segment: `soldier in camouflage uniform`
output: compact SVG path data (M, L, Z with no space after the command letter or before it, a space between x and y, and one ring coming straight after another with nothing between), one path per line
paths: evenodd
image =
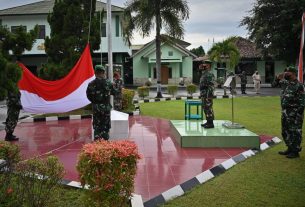
M281 99L282 115L281 119L282 127L282 136L286 145L288 148L284 151L280 151L279 154L284 155L288 158L294 158L299 157L299 153L301 150L302 133L302 129L304 113L305 100L304 93L304 86L297 79L297 70L293 67L289 67L285 73L284 77L287 81L281 81L282 92L281 93Z
M241 80L241 90L242 94L246 94L246 90L247 78L245 70L244 72L243 70L241 74L239 74L239 76Z
M115 72L117 73L114 73L114 85L113 85L116 92L114 95L114 109L118 111L121 111L122 109L122 90L123 82L121 78L120 77L119 73Z
M6 133L5 140L8 141L15 141L19 140L13 133L18 121L20 111L22 108L21 102L20 99L21 96L19 90L16 92L9 91L8 93L7 102L7 116L5 124L5 129Z
M205 114L207 122L206 123L201 125L202 127L207 128L214 128L213 120L214 120L213 104L214 88L215 79L214 75L210 71L211 66L211 62L210 61L206 61L198 67L200 68L198 69L202 70L202 75L200 79L200 93L202 101L202 108Z
M109 133L111 126L111 109L112 107L110 103L110 95L114 93L113 85L112 85L111 81L107 79L105 75L105 71L104 67L100 65L95 65L95 72L96 78L89 83L86 91L87 97L92 104L93 118L94 140L102 139L107 140L109 139Z

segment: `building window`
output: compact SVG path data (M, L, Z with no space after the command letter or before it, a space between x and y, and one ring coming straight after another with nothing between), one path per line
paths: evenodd
M26 32L27 31L27 27L26 26L22 26L23 25L19 26L11 26L11 31L12 33L16 33L19 28L21 27L22 29L22 30Z
M168 51L168 56L173 56L173 51Z
M46 32L45 27L45 25L39 25L38 28L39 26L39 30L37 39L45 39Z
M102 23L101 29L102 31L102 37L106 37L106 23Z
M120 24L119 20L119 16L117 14L115 18L116 30L116 37L119 37L119 22Z
M154 67L153 72L153 78L156 79L157 77L156 67L155 69Z
M2 19L0 19L0 26L2 26Z

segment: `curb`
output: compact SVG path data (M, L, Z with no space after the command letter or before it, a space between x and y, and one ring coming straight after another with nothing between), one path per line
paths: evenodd
M218 176L218 175L222 174L235 165L259 153L260 151L252 149L241 153L241 154L235 156L214 167L201 173L185 182L179 185L177 185L170 189L149 200L144 203L144 207L156 207L165 203L170 200L183 195L188 191L197 186L205 183L213 178ZM277 137L275 137L270 140L261 144L260 146L260 150L263 151L281 142L281 140Z

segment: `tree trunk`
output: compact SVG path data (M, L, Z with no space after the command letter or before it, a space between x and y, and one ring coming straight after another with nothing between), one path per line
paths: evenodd
M161 37L160 33L161 23L160 9L157 7L160 7L160 3L161 2L157 1L156 6L156 62L157 80L157 94L156 98L162 98L161 81Z

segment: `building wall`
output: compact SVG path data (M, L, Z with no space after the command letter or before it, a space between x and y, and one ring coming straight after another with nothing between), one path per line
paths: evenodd
M185 77L185 82L192 83L192 75L193 61L191 56L185 57L184 58L185 54L170 45L165 44L161 46L161 56L162 60L161 64L168 67L172 69L172 77L168 79L168 84L178 84L181 80L182 77ZM142 85L150 79L153 84L157 84L157 80L154 76L154 68L156 67L156 63L155 45L150 45L138 54L133 57L133 81L134 85Z
M1 16L0 18L2 21L2 25L7 25L8 28L11 28L11 26L18 26L22 25L27 27L27 31L33 29L37 25L46 25L46 36L50 36L50 31L51 33L50 27L47 21L47 15L21 15L19 16ZM127 53L131 54L131 49L124 42L121 22L122 14L118 13L113 13L112 16L112 51L115 53L121 52L123 53ZM45 54L44 47L44 39L37 39L33 46L32 50L24 53L26 55L41 54ZM108 52L108 42L107 37L102 37L102 52ZM116 16L119 16L119 37L116 36ZM106 22L106 18L105 16L103 22ZM100 53L100 50L94 52Z

